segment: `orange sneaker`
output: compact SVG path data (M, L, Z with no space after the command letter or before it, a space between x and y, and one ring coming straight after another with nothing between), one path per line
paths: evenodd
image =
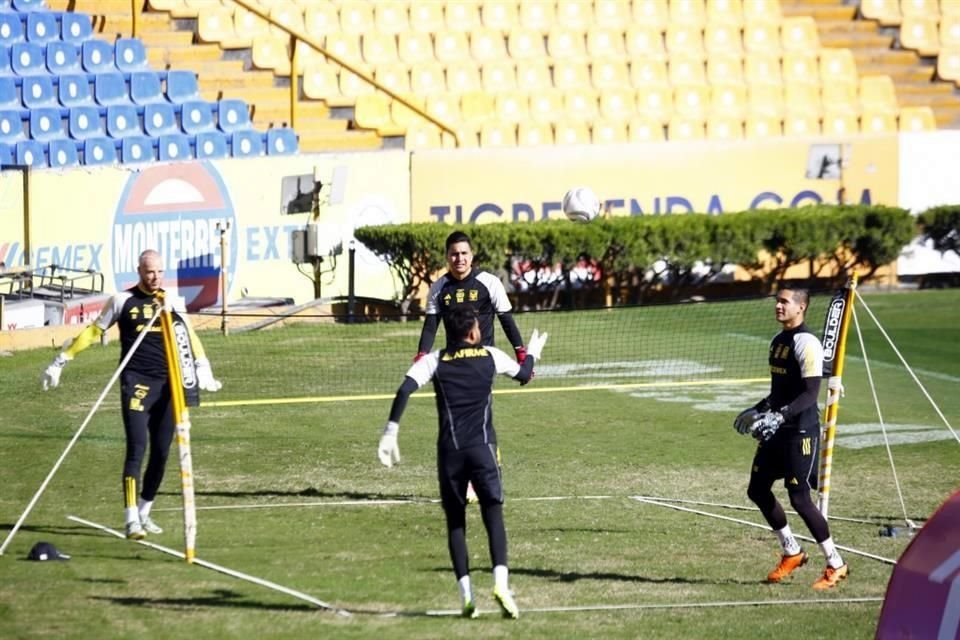
M801 551L800 553L792 555L783 555L779 563L775 569L768 574L767 578L767 582L772 583L778 583L782 581L792 574L797 569L798 569L807 563L809 558L807 552Z
M848 565L845 564L838 568L827 566L822 576L812 586L813 589L821 591L831 589L837 586L839 582L847 578L849 573Z

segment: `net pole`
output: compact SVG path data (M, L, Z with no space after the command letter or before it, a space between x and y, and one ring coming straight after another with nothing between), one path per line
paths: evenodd
M824 336L826 343L832 332L836 337L835 354L833 358L833 369L828 380L826 405L824 410L822 447L819 474L819 509L825 518L828 517L833 457L839 402L842 392L842 378L848 329L856 292L857 276L854 272L843 298L844 304L838 326L832 324L834 317L831 312L836 313L835 299L828 308Z

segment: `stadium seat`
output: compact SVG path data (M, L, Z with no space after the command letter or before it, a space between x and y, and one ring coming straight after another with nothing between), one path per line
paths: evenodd
M327 57L308 43L302 40L296 40L296 58L295 62L297 75L302 75L310 68L327 64Z
M234 10L220 5L201 8L197 18L197 33L199 41L203 43L217 43L224 49L248 48L252 43L252 39L245 35L238 35L235 30L234 19Z
M314 65L304 70L303 76L302 87L305 96L311 99L325 100L330 106L342 106L348 102L340 93L337 67L333 64L323 63L319 65Z
M43 11L47 9L44 6L43 0L12 0L11 4L14 10L23 13L35 11Z
M14 77L0 75L0 109L5 111L13 109L19 110L23 107Z
M875 134L882 133L890 133L898 131L897 116L888 112L874 112L870 110L866 110L861 114L860 121L860 130L864 133L871 133Z
M460 31L465 33L469 33L481 27L481 21L479 11L479 3L475 0L459 0L456 2L444 2L444 21L445 29L455 31Z
M792 16L784 19L781 24L782 48L784 52L816 51L821 47L816 22L812 16Z
M479 132L475 129L463 126L455 127L456 138L451 134L445 131L441 132L441 146L444 148L475 148L479 147Z
M860 109L857 86L844 83L830 83L823 86L821 90L821 96L823 105L835 113L843 113L856 116L860 114Z
M527 91L538 91L553 87L552 75L549 67L546 61L542 59L540 60L530 60L517 63L516 67L517 81L518 86Z
M32 76L23 78L21 88L21 100L24 106L29 109L33 109L37 108L59 106L53 82L53 77L48 75Z
M21 110L0 110L0 142L7 144L13 144L27 138L24 130L23 117Z
M862 111L870 110L875 112L897 114L899 110L894 83L891 77L887 75L870 75L861 77L859 93Z
M228 142L227 135L219 131L212 130L198 133L195 138L194 143L197 159L222 158L229 156L230 152Z
M48 164L44 144L35 140L22 140L17 142L15 146L16 152L16 161L18 165L36 167L46 167Z
M734 25L722 24L708 24L704 32L704 49L708 57L713 55L724 54L742 55L743 48L740 28Z
M591 79L589 67L586 62L569 60L562 60L555 62L553 70L553 81L556 88L569 91L583 90L591 87Z
M584 32L558 26L554 26L548 31L546 43L547 54L556 62L569 60L584 61L586 57L586 49Z
M700 56L694 55L686 55L678 54L671 56L668 67L669 71L668 76L671 84L676 86L693 84L698 85L706 85L706 75L704 61Z
M173 104L157 102L145 105L143 117L143 127L147 135L154 137L176 133L181 131L177 122L175 108Z
M637 23L629 25L625 33L625 47L628 58L652 58L666 60L666 52L663 35L660 30L650 24Z
M321 41L328 35L339 31L339 17L336 5L332 3L325 3L313 4L309 5L304 11L304 27L306 34Z
M935 117L932 108L928 106L907 106L901 108L898 122L900 131L914 132L919 131L932 131L937 129Z
M612 27L593 25L586 33L586 52L590 59L595 61L605 59L621 59L626 55L626 51L623 31Z
M360 41L361 56L364 62L370 65L379 65L393 63L399 61L396 36L390 34L368 33L362 35Z
M636 96L637 111L639 115L665 124L673 113L673 90L668 86L651 86L638 89Z
M373 12L373 4L365 0L342 0L339 4L339 8L340 28L343 33L354 35L359 35L365 33L372 32L374 27Z
M765 139L779 137L783 135L782 122L780 118L759 114L749 114L745 121L745 137L748 139Z
M899 41L902 48L916 51L921 56L934 56L938 54L940 49L938 19L933 16L910 16L904 15L899 32Z
M828 106L823 113L821 130L824 135L837 135L842 136L859 133L860 127L857 116L849 113L837 111Z
M62 75L57 79L58 91L58 98L61 105L68 108L79 106L94 105L94 101L90 82L87 75L83 73Z
M815 118L819 119L822 113L822 107L819 88L811 85L795 84L786 84L784 88L784 103L786 114L791 115Z
M130 97L133 103L139 105L144 105L155 102L166 102L162 87L162 82L160 74L150 71L139 71L130 73Z
M116 141L109 138L89 138L83 142L83 165L105 165L114 164L118 162Z
M554 136L553 127L547 122L522 121L518 123L517 136L518 145L523 147L532 146L552 145L554 142Z
M26 24L25 37L27 41L36 43L45 46L48 42L60 40L60 28L58 17L55 13L47 11L34 11L27 14L26 19Z
M518 21L518 12L516 0L484 0L480 8L481 24L488 29L494 29L504 34L510 31ZM514 133L514 145L516 142L516 137ZM481 129L481 139L483 134Z
M10 58L13 71L20 76L43 74L48 73L46 66L45 55L45 47L31 42L19 42L12 45Z
M599 104L600 117L609 122L614 122L627 121L636 111L635 91L626 86L611 88L600 91Z
M111 138L121 138L131 135L138 135L143 133L139 120L136 107L131 104L115 104L107 107L106 125L107 133Z
M94 96L97 103L103 106L109 106L119 104L127 104L130 102L127 87L122 73L116 72L109 73L105 72L95 75L94 80Z
M287 76L291 74L289 43L290 38L272 33L258 35L253 38L251 58L253 65L256 69L271 70L278 76Z
M660 32L664 32L670 21L670 12L668 6L667 0L633 0L632 5L631 3L633 23L646 25Z
M46 46L46 53L45 57L48 71L52 74L58 75L68 73L77 73L82 70L80 59L80 51L78 47L71 43L56 40L48 43Z
M542 33L546 33L555 22L555 5L553 0L525 0L518 5L519 12L518 13L519 23L522 28L529 29Z
M578 145L589 144L591 141L591 132L589 126L585 121L563 119L554 124L554 142L558 145Z
M238 38L243 39L247 46L252 46L253 40L259 36L269 34L269 24L262 18L244 8L238 6L235 10L233 16L234 24L233 29Z
M398 100L393 100L390 105L390 118L392 123L402 131L407 132L410 127L424 120L415 110ZM421 96L410 94L402 96L406 100L421 109L425 109L425 99Z
M902 18L900 10L899 2L888 0L860 0L860 12L863 17L868 19L877 21L880 25L890 27L900 25Z
M673 0L669 3L670 15L670 23L676 25L684 25L702 29L706 21L705 8L703 0Z
M358 96L374 93L375 91L374 87L360 76L342 68L339 75L339 86L340 94L352 104Z
M622 120L616 121L609 121L601 118L594 121L591 127L591 141L596 144L609 144L624 143L628 141L627 122Z
M508 55L505 40L501 32L494 29L486 28L477 28L469 34L469 44L470 54L473 60L482 64L494 61L501 61L507 59Z
M136 71L147 70L149 66L147 60L145 47L142 41L138 38L118 38L115 43L115 63L118 69L125 73L130 73Z
M672 141L701 140L705 138L705 124L703 120L683 116L676 114L671 118L667 124L667 138Z
M382 0L374 5L374 31L381 34L389 34L395 36L401 33L408 31L410 27L407 10L407 2L399 0Z
M705 51L703 37L703 32L700 27L672 22L668 27L665 36L665 45L667 53L671 56L678 54L689 56L697 56L704 57Z
M199 97L199 89L195 72L182 70L169 70L167 74L166 94L168 99L175 104L179 104L187 100L195 99Z
M481 147L493 148L514 147L517 145L517 126L513 123L499 121L494 118L483 123L479 131L479 142Z
M638 115L631 118L628 124L627 130L628 140L631 142L660 142L665 140L664 125L657 119Z
M399 34L398 39L398 56L401 62L411 65L436 61L433 54L433 45L429 33L411 30Z
M941 48L955 48L960 47L960 12L956 15L952 16L942 16L939 25L939 40Z
M707 26L712 25L724 25L734 27L740 29L743 24L743 8L741 0L706 0L705 11L705 21Z
M466 92L460 96L460 107L461 121L469 126L479 128L486 121L493 117L495 110L495 99L493 95L481 90L481 91Z
M120 159L123 164L133 164L151 162L156 161L156 153L154 147L154 139L148 136L136 135L132 135L122 139L121 146Z
M263 155L264 151L263 146L263 136L260 132L247 130L249 131L238 131L231 134L231 144L232 156L237 157L251 157Z
M682 117L703 121L705 120L710 104L711 95L710 88L705 84L700 85L692 85L678 86L674 88L674 113Z
M951 81L960 86L960 47L954 48L946 48L942 50L937 57L936 70L937 77L943 80Z
M788 113L783 122L783 134L786 136L796 136L807 137L820 135L821 129L819 116L806 115L800 114L792 114Z
M711 114L706 121L706 138L710 140L738 140L744 138L744 129L743 120L738 117L727 116L715 114Z
M940 4L950 4L950 0L941 3L940 0L901 0L900 6L903 17L928 17L939 18L940 14Z
M517 88L516 68L513 62L509 60L502 60L500 61L494 61L483 64L480 69L481 85L483 90L495 94L504 91L513 90Z
M82 44L81 51L82 65L85 71L89 73L100 73L116 71L114 60L114 47L110 44L104 41L95 39L89 39Z
M710 114L714 116L720 116L744 120L747 109L747 97L745 85L720 85L711 87L710 108Z
M746 54L756 53L780 56L782 50L780 39L780 29L779 25L763 23L748 23L744 25L743 36L743 42L744 50Z
M767 84L749 86L747 102L747 112L751 116L780 120L784 117L784 105L782 88L774 85Z
M266 137L268 155L288 155L295 154L298 149L298 143L297 136L294 130L288 127L275 127L267 130Z
M70 137L79 140L83 140L93 137L103 137L107 135L100 114L100 108L90 105L78 105L69 109L68 124L68 132Z
M564 95L562 91L557 89L548 89L534 93L529 96L530 115L532 120L536 122L556 122L561 118L564 110Z
M546 58L546 52L543 35L532 29L522 29L518 28L510 31L507 38L507 47L510 57L516 61L535 60L540 60Z
M779 0L743 0L743 20L744 24L754 24L779 25L783 18Z
M48 143L48 159L50 168L68 168L78 166L79 162L79 157L77 143L73 140L61 138L52 140Z
M819 54L819 68L820 84L825 87L829 84L844 84L856 87L859 82L859 78L853 52L847 48L822 48Z
M732 85L745 85L745 78L742 63L742 58L738 55L717 53L707 57L706 78L707 82L713 86Z
M665 61L647 58L640 58L638 59L633 59L630 64L630 81L633 87L638 88L652 86L660 86L669 85L670 82L667 70L667 66Z
M582 32L594 23L594 9L592 0L556 0L555 24L564 28L571 29Z
M443 65L437 62L426 62L412 65L410 71L410 83L412 92L419 95L424 96L446 91L446 86L445 71Z
M527 94L521 91L507 91L496 96L494 110L495 108L496 118L500 121L516 124L529 118L529 98Z
M381 136L398 135L403 132L400 127L395 127L390 114L391 97L378 92L357 97L354 112L354 122L358 128L376 130Z
M59 108L43 107L31 109L29 122L30 132L30 137L35 140L42 142L47 142L52 139L64 137L63 117Z
M440 132L436 126L430 123L425 122L416 124L408 128L404 137L404 149L409 150L439 148L442 144Z
M820 86L820 72L817 54L812 51L785 51L782 60L783 79L785 84L806 84L814 86Z
M781 67L781 61L779 55L764 53L753 53L745 56L744 61L744 76L748 85L764 85L783 86L783 77Z
M225 133L231 133L235 131L250 129L251 125L249 113L249 107L247 103L240 99L233 98L231 99L221 99L217 104L217 125L219 129Z
M434 39L434 48L435 58L439 61L446 64L470 60L470 49L466 34L462 32L446 30L435 34Z
M428 96L425 102L425 111L433 117L449 125L454 125L460 120L459 103L459 99L457 95L449 93L439 93Z
M630 3L619 0L594 0L594 16L593 21L595 25L600 27L617 29L622 31L624 26L630 23L631 19L631 7Z
M594 89L613 89L630 86L630 73L627 64L624 60L600 59L595 59L590 67L590 82Z
M434 33L444 29L443 3L436 0L412 0L408 9L410 24L413 30L425 33Z
M0 47L9 47L16 43L24 42L25 38L23 24L19 17L16 13L0 11Z
M590 90L568 91L564 96L564 104L563 119L570 121L593 121L599 117L599 102L597 92Z
M202 132L209 131L216 128L213 115L213 105L205 100L192 100L181 103L181 127L184 133L194 136Z
M84 42L92 37L92 28L91 17L85 13L61 12L60 38L62 41L71 43L80 47Z
M304 16L303 9L295 3L290 0L275 2L270 5L269 12L269 16L279 25L285 26L295 31L305 32ZM284 37L288 37L288 33L278 26L271 24L269 30L276 35Z
M5 143L0 142L0 169L6 166L15 164L15 146Z
M448 91L457 94L480 90L481 84L479 70L475 63L467 61L462 61L458 63L449 63L446 67L446 86Z
M187 135L174 133L160 136L158 140L158 159L161 161L182 161L192 159L194 155L191 144L191 137Z

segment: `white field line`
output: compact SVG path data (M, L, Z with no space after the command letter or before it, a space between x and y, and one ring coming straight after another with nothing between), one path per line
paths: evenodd
M323 609L329 610L344 616L351 616L351 613L299 591L283 586L273 582L234 570L195 557L191 563L196 565L286 594L307 602ZM103 525L71 515L67 519L104 532L126 541L125 534ZM185 559L185 553L144 540L133 541L141 545L154 549L181 559Z

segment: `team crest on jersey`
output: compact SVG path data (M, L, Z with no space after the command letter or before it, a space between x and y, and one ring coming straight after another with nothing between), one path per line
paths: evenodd
M455 293L455 298L457 303L461 303L464 302L465 298L465 291L462 289L457 289Z
M477 302L479 299L479 291L475 289L471 289L469 292L469 301L472 302Z

